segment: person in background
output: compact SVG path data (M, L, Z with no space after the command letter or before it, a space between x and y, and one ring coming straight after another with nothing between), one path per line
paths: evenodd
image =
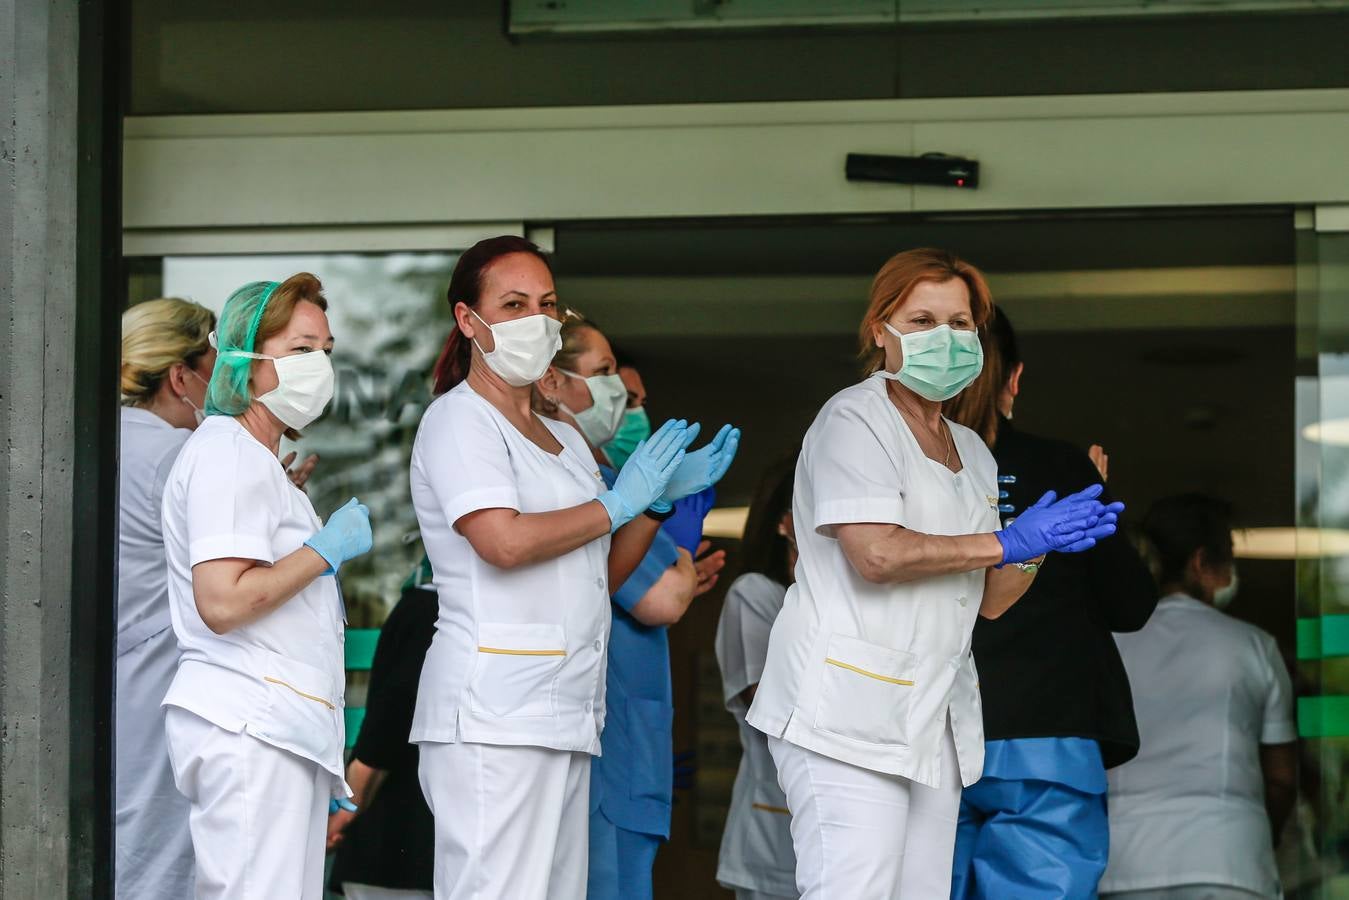
M651 869L661 842L669 837L673 784L673 703L667 628L682 619L693 599L715 583L715 571L701 577L692 555L701 539L701 518L688 546L681 546L663 526L639 566L614 593L606 683L607 718L601 740L603 753L593 759L590 798L590 848L587 896L591 900L641 900L652 897ZM612 440L625 416L628 395L609 341L594 324L572 313L561 328L562 346L536 387L538 413L572 424L585 436L608 484L614 482L616 474L602 448ZM715 469L707 475L707 490L725 473L735 455L740 433L726 425L708 446L716 457ZM724 564L724 557L715 560L716 568Z
M164 487L180 449L204 416L205 396L216 354L207 342L216 320L211 310L185 300L170 298L140 303L123 313L121 349L121 446L119 480L119 530L116 669L115 896L122 900L178 900L192 895L193 854L188 824L189 803L175 787L165 740L162 702L178 665L178 649L170 617L161 510Z
M790 831L790 815L765 736L744 721L766 661L770 632L793 578L797 555L791 507L796 454L765 471L749 509L741 550L741 575L732 583L726 595L716 633L715 652L722 675L724 704L737 723L742 751L720 849L717 882L736 893L737 900L772 900L798 897L794 881L795 859Z
M381 627L369 677L365 717L348 763L346 775L357 811L340 810L329 818L328 849L337 849L329 881L330 889L352 900L430 900L433 888L434 820L418 783L418 745L408 742L424 658L434 636L438 612L437 594L430 582L430 565L425 559L404 585L399 600Z
M226 302L213 343L219 351L206 396L206 418L181 449L165 486L162 510L171 618L182 655L164 703L168 748L177 787L189 801L197 898L293 898L315 900L322 896L326 821L332 803L348 794L343 777L344 610L335 573L345 561L369 551L372 541L367 509L354 498L322 523L306 496L287 477L277 458L282 436L295 437L324 411L333 393L332 338L320 281L302 272L282 282L252 282L235 291Z
M974 626L972 649L980 671L985 741L983 776L962 795L951 895L956 900L1052 900L1093 897L1106 864L1109 840L1105 770L1131 759L1138 751L1138 737L1128 679L1111 634L1141 629L1157 603L1157 588L1144 562L1127 539L1112 536L1084 553L1049 559L1018 604L998 619L980 618ZM1010 522L1049 489L1066 495L1104 482L1089 454L1068 443L1039 437L1013 428L1012 417L1024 369L1010 320L997 308L983 332L985 367L978 380L944 407L947 416L983 435L998 465L1002 520Z
M746 720L765 734L791 814L797 888L806 900L930 900L948 895L961 787L980 777L984 748L977 673L969 648L976 617L1001 617L1023 596L1047 552L1082 552L1113 533L1122 504L1101 504L1099 485L1059 500L1050 492L999 531L995 459L976 433L941 416L941 405L977 379L984 361L976 329L993 312L990 292L980 271L944 250L920 249L896 254L875 277L858 338L870 376L832 396L805 435L794 486L793 517L800 555L795 577L771 632L767 661Z
M623 584L645 557L674 499L708 487L709 452L685 453L699 426L671 420L636 450L608 489L589 445L575 427L534 412L534 384L548 371L561 344L557 294L547 256L535 245L516 236L482 240L459 257L446 294L456 322L436 367L436 394L419 425L410 468L412 498L440 600L437 628L421 674L410 740L420 744L419 779L435 820L434 894L440 900L568 900L584 895L587 875L590 756L599 752L606 711L604 673L610 638L609 586ZM569 405L577 422L596 398L583 377Z
M621 349L613 347L619 376L627 392L626 408L615 435L602 446L602 451L613 469L620 469L635 447L651 433L650 420L646 411L647 389L635 360ZM701 576L713 563L719 571L725 554L720 550L705 558L706 547L701 543L704 519L715 504L716 488L711 488L675 502L674 514L662 525L662 529L693 554ZM700 582L700 588L710 590L713 585Z
M1119 635L1117 641L1134 690L1142 745L1138 757L1110 773L1110 861L1100 887L1102 896L1122 900L1245 900L1281 897L1273 844L1295 802L1297 785L1297 736L1290 676L1273 637L1220 611L1235 595L1231 512L1225 501L1190 493L1157 501L1143 520L1143 532L1155 554L1164 595L1149 623L1138 633Z

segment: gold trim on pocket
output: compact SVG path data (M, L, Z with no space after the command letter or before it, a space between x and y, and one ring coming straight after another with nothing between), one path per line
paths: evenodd
M790 811L788 808L768 805L756 802L752 804L752 808L758 810L777 814L790 815Z
M478 652L482 653L502 655L549 657L550 656L567 656L567 651L560 649L555 650L539 649L529 649L525 650L496 648L483 646L478 646Z
M914 682L911 680L898 679L887 676L881 675L835 659L826 657L825 663L836 666L876 680L902 686L914 686Z
M336 706L324 698L301 691L285 681L269 676L264 676L264 681L273 684L287 688L296 694L306 699L320 703L331 710L335 710Z

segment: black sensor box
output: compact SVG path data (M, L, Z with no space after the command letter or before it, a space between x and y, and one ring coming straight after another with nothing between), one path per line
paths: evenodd
M846 178L850 181L866 181L908 184L926 184L964 188L977 188L979 178L979 165L978 161L942 154L930 154L914 157L849 153L846 159Z

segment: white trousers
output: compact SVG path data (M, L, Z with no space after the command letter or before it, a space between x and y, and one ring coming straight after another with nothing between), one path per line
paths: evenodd
M931 900L949 897L961 787L953 739L948 725L942 751L940 788L930 788L903 778L850 765L770 736L769 747L792 815L791 832L797 860L796 881L803 900Z
M583 753L522 746L421 742L419 776L422 789L435 820L434 900L577 900L586 896L588 861L590 755Z
M166 717L166 729L176 785L190 803L190 829L195 858L195 897L199 900L318 900L322 899L328 801L332 797L333 776L315 763L265 743L245 733L230 733L185 710L169 707Z
M167 628L118 654L116 666L117 696L115 713L116 775L115 896L120 900L181 900L191 896L194 863L189 828L190 805L176 787L166 745L165 711L160 704L177 669L178 649L173 628Z

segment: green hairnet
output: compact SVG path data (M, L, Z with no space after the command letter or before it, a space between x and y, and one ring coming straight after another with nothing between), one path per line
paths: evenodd
M206 415L238 415L243 413L251 402L249 384L253 359L248 354L253 354L258 329L268 301L279 286L279 282L256 281L249 283L234 291L225 303L214 337L218 355L207 392L205 409Z

